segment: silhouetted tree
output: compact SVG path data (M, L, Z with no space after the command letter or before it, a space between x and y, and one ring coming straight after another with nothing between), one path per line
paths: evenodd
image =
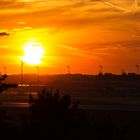
M75 131L75 127L77 127L78 121L78 108L79 102L74 102L76 103L72 104L71 97L68 95L63 95L63 96L59 94L59 90L53 91L52 89L50 90L44 88L43 90L38 93L38 95L37 99L32 99L32 95L30 94L29 96L30 100L32 103L30 104L31 114L30 122L27 130L29 130L25 132L32 138L36 138L42 136L42 137L47 136L45 137L53 139L55 138L60 139L58 138L64 139L69 135L70 138L73 130Z

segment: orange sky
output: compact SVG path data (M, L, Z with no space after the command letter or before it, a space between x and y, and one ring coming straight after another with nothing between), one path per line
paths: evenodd
M24 55L23 48L26 44L31 43L35 45L39 44L45 49L45 53L42 59L42 63L40 66L40 73L52 74L61 73L67 73L67 65L70 65L72 73L80 73L97 74L99 69L99 65L103 65L103 71L105 72L120 73L122 68L129 72L136 72L136 64L140 65L140 17L139 0L64 0L1 0L0 3L0 52L0 70L3 74L4 70L3 67L6 66L8 74L20 73L20 58ZM36 66L31 66L27 64L24 64L24 73L36 73ZM1 34L2 32L9 33L9 36Z

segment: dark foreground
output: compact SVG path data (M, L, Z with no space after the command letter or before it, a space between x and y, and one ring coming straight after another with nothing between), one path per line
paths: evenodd
M3 116L3 113L1 109L0 126L1 137L5 139L9 138L20 139L48 139L75 140L83 139L106 140L106 139L111 140L139 140L140 138L140 112L120 111L97 111L79 110L80 118L72 120L65 120L65 122L58 118L58 116L53 116L54 118L46 122L38 124L29 124L28 115L30 114L28 109L23 109L22 107L22 110L13 108L9 108L13 115L14 112L16 116L17 114L17 118L13 118L9 116ZM55 121L54 120L55 117Z
M43 140L41 139L51 140L55 139L59 140L81 140L79 139L89 140L140 140L140 78L133 79L127 79L124 76L123 79L96 79L91 77L86 80L84 76L82 80L76 79L72 80L68 76L69 80L64 79L48 83L48 87L55 87L59 89L63 93L68 93L71 97L72 101L71 101L69 96L59 96L57 92L50 94L50 92L43 91L41 95L28 106L28 100L27 95L20 95L16 96L13 94L4 94L0 96L0 99L3 100L3 104L0 105L0 131L1 136L5 139L34 139ZM24 92L29 91L33 91L33 86L32 89L25 90ZM75 101L80 99L80 104L77 102L72 102ZM17 104L13 104L14 101ZM11 102L13 103L6 103Z
M1 138L8 139L36 139L40 140L42 139L51 140L55 139L59 140L79 140L81 139L88 140L92 139L95 140L140 140L140 111L122 111L114 110L116 111L110 110L91 110L68 108L59 108L53 107L47 108L39 105L40 106L28 107L27 108L21 107L11 107L1 108L0 113L0 126Z

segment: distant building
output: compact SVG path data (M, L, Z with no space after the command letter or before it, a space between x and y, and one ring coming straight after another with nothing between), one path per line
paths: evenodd
M136 76L136 73L128 73L128 76Z
M101 72L99 72L99 76L102 76L104 74Z
M122 76L126 76L127 75L126 72L122 72Z
M110 73L106 73L103 75L108 76L112 76L114 74Z

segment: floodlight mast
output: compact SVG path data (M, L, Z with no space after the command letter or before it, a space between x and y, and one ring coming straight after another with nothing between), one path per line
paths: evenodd
M23 67L24 63L25 62L21 61L21 87L23 84Z
M137 74L139 75L139 65L136 65Z

